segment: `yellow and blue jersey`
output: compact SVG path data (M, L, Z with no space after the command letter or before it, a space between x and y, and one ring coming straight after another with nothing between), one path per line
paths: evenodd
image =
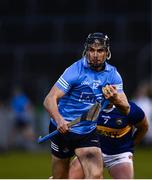
M126 116L127 115L122 115L117 109L113 107L112 109L102 111L98 119L97 126L97 131L99 134L101 144L101 148L103 153L111 155L113 154L117 154L125 152L133 152L133 135L134 125L142 121L145 115L142 109L132 102L129 102L130 106L130 113Z
M79 117L84 113L94 104L96 100L102 100L103 98L102 87L103 87L108 84L114 85L116 86L118 91L122 92L123 90L123 84L122 79L120 75L115 67L105 62L105 66L104 70L98 72L93 70L88 66L87 59L84 57L73 64L64 71L64 72L60 77L55 84L58 88L64 92L65 94L59 101L58 106L60 114L62 115L64 119L68 121L72 121L78 117ZM96 122L90 122L84 123L84 121L76 125L69 129L72 133L73 132L80 134L84 134L88 133L92 131L96 128ZM54 120L52 122L55 124Z

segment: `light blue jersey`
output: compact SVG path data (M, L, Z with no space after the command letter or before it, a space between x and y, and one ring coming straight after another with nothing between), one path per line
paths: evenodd
M96 100L102 100L103 98L102 87L103 87L108 84L115 85L117 88L118 92L122 92L123 90L123 84L122 79L120 75L115 67L107 63L105 63L105 69L102 71L97 72L97 71L92 70L88 65L86 58L82 58L67 68L55 84L55 86L56 86L65 93L65 96L60 99L58 105L59 111L65 120L69 121L69 122L80 116L85 112L94 104ZM90 133L92 131L96 128L96 122L84 121L83 121L69 129L71 130L70 131L75 133L82 134ZM52 120L53 123L56 124L55 121Z

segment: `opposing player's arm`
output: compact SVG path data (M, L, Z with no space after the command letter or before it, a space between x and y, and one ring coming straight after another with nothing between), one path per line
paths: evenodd
M136 129L137 128L135 133L134 134L133 139L134 137L134 145L135 145L139 144L145 135L148 130L148 124L147 117L145 116L142 121L138 122L140 123L135 124Z
M127 98L124 92L123 91L118 93L118 92L115 86L113 85L106 85L102 90L105 97L105 98L110 100L110 102L114 104L118 109L118 110L122 112L123 114L128 115L130 111L130 106L128 102Z
M60 98L64 96L65 93L57 87L54 85L46 97L43 104L45 108L51 117L55 120L57 124L57 128L61 133L65 133L68 129L67 123L63 118L59 112L58 110L58 106L57 103Z

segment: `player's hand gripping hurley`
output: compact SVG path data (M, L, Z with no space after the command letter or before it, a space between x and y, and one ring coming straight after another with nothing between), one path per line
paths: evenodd
M103 100L103 103L101 107L101 103L100 103L96 101L96 103L85 113L79 117L69 123L68 126L69 128L75 125L81 121L85 121L83 120L89 121L93 121L97 120L98 117L100 112L101 111L108 105L109 101L107 100ZM60 131L56 130L43 137L41 135L38 139L38 143L42 143L50 139Z

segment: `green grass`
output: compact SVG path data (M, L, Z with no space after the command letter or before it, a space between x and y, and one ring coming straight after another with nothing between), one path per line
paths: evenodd
M20 179L29 178L33 179L33 178L37 179L41 178L40 179L48 178L50 175L50 157L49 153L35 153L17 152L12 152L8 153L2 154L0 156L0 179L7 178L7 179L11 178Z
M14 179L31 179L42 179L46 178L46 179L50 176L51 172L50 161L51 161L50 154L47 152L41 153L37 153L17 152L11 152L7 153L1 153L0 156L0 179ZM147 179L152 179L152 169L151 171L152 163L152 148L140 148L136 149L134 160L135 174L135 178L142 179L140 178ZM105 170L105 178L110 178L107 173Z
M134 163L135 173L135 178L142 179L152 179L152 167L151 169L152 165L152 149L151 147L147 147L143 149L137 149L135 155Z

